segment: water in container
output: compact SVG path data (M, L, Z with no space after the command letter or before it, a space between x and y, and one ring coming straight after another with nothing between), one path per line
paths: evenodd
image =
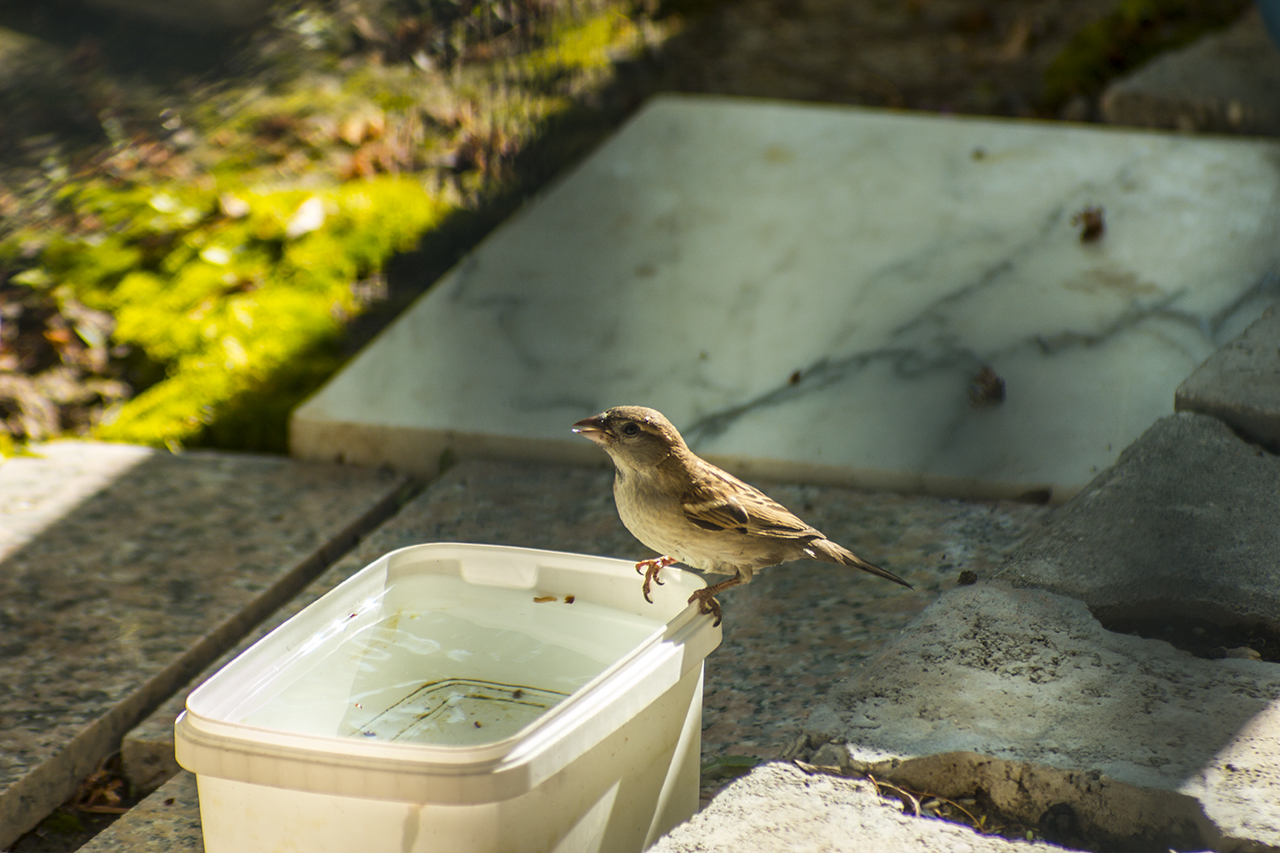
M290 669L274 682L286 685L272 695L261 697L242 717L245 724L305 734L390 742L469 746L511 737L622 658L665 623L562 594L548 595L536 590L474 585L454 575L418 574L395 579L382 591L319 629L282 665Z

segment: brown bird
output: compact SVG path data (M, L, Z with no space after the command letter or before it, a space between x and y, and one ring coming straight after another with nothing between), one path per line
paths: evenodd
M623 525L641 542L663 556L637 563L636 570L644 574L643 592L647 601L661 569L677 562L711 573L729 574L733 577L696 591L688 601L699 600L700 612L714 614L716 626L721 622L721 608L714 596L724 590L751 580L755 570L804 557L857 568L911 588L903 579L862 559L830 539L765 494L695 455L669 420L656 410L637 406L619 406L573 424L573 431L603 447L617 467L613 493Z

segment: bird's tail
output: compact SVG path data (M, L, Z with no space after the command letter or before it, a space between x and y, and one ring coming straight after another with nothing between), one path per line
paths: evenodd
M817 559L832 563L845 565L862 570L899 584L910 589L914 589L909 583L892 573L861 558L836 543L829 540L821 539L809 543L808 547Z

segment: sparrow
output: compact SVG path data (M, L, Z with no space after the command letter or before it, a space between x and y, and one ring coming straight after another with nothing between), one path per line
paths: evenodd
M573 424L572 431L603 447L615 465L614 496L621 521L640 542L663 556L638 562L635 569L644 575L642 593L649 602L652 582L660 584L659 571L678 562L699 570L733 577L696 591L687 601L698 601L700 613L714 615L717 627L721 621L721 607L715 596L728 588L750 582L756 570L805 557L860 569L910 588L906 581L850 552L757 489L693 454L675 427L659 411L639 406L619 406Z

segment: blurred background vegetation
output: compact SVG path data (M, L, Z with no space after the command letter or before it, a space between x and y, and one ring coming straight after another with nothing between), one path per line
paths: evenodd
M1109 80L1156 54L1230 22L1248 5L1238 0L667 0L283 0L238 29L153 21L66 0L36 3L0 2L0 449L9 454L31 441L74 435L158 445L284 451L287 413L534 191L590 150L653 91L674 90L1010 116L1096 120L1098 95Z

